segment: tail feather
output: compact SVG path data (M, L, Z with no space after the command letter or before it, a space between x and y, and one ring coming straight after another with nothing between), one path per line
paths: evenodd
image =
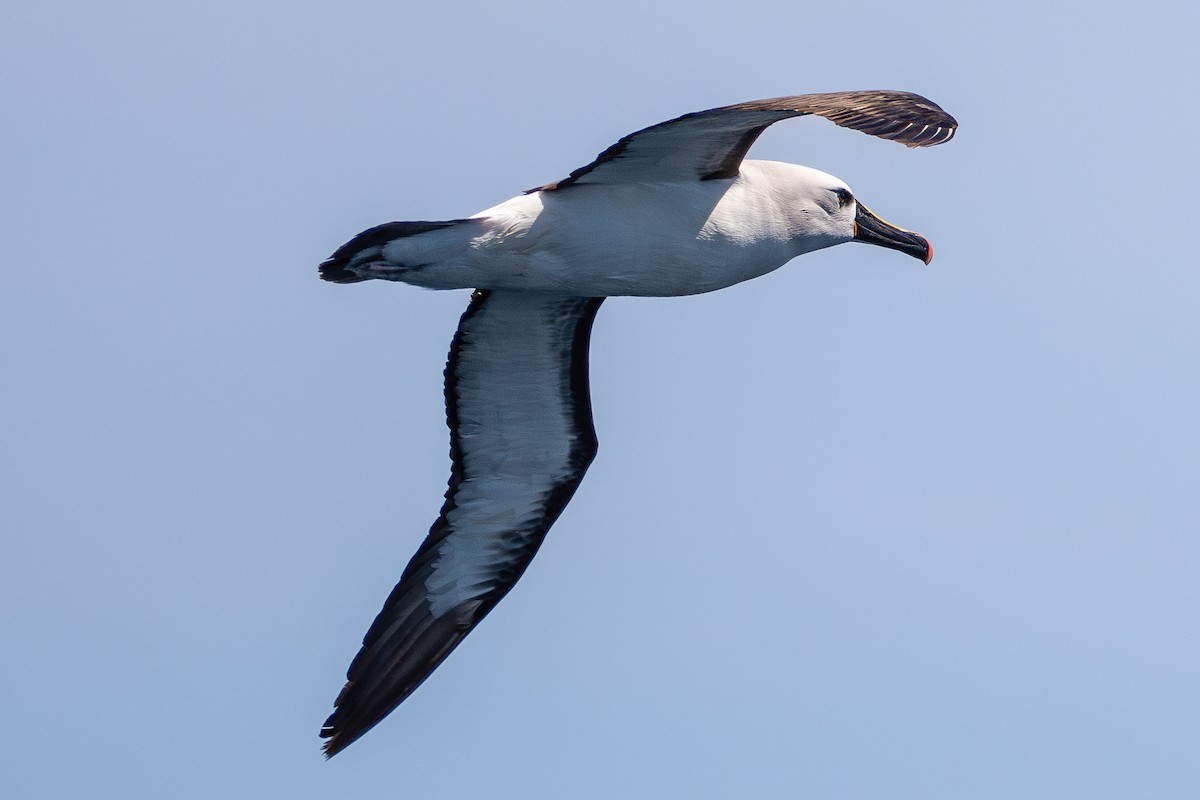
M448 220L450 221L389 222L364 231L339 248L327 259L319 265L318 269L321 279L336 283L352 283L368 280L353 271L353 267L381 259L384 246L397 239L437 230L458 224L464 220Z

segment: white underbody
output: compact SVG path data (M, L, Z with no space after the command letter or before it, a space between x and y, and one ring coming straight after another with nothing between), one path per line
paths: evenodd
M833 177L799 165L746 160L737 178L686 182L582 185L518 196L450 227L394 240L383 247L380 259L351 268L365 277L385 278L436 289L465 288L551 292L584 296L679 296L720 289L771 272L798 255L850 240L853 236L853 209L839 209L830 190L845 184Z

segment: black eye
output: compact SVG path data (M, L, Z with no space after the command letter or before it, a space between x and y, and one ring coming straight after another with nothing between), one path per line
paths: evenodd
M834 190L834 191L838 198L839 206L843 208L849 205L853 200L852 194L846 189L839 188Z

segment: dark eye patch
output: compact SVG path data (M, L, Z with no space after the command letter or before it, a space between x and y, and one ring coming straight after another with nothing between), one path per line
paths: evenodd
M832 191L838 196L839 207L845 207L853 201L853 195L846 189L839 188Z

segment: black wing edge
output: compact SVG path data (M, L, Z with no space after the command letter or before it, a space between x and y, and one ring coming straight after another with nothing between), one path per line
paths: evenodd
M569 387L576 437L568 457L574 469L570 478L552 487L545 497L544 514L529 534L529 542L520 558L507 569L498 588L484 596L462 604L448 613L434 619L425 601L424 581L430 574L438 555L438 545L452 533L447 517L456 506L456 493L467 477L458 430L457 364L469 338L466 333L470 320L484 308L491 293L477 290L461 319L449 352L445 385L447 420L451 433L452 472L441 513L364 638L363 645L348 669L347 682L335 701L335 709L323 725L320 733L326 758L332 758L370 730L406 699L442 662L507 593L525 571L547 533L577 489L598 448L590 402L588 354L593 320L604 298L575 298L581 305L570 348ZM398 658L402 660L397 671L389 672L383 665Z

